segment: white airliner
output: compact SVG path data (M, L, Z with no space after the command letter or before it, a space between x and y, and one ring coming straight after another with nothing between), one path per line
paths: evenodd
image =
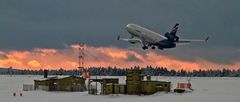
M144 44L143 45L142 49L143 47L144 51L146 48L147 50L149 46L150 47L153 49L155 49L156 46L157 48L162 50L166 48L172 48L176 47L177 44L188 44L192 42L207 42L209 38L210 37L207 37L203 40L197 40L183 39L179 39L178 35L177 37L176 34L178 29L178 25L180 24L175 24L175 25L171 31L172 32L168 32L163 35L160 34L152 31L146 28L140 26L136 24L127 24L126 29L129 33L132 36L129 38L121 38L119 35L117 39L120 40L129 42L133 44L138 43Z

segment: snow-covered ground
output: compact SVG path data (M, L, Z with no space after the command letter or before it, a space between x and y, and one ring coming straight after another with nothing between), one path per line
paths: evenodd
M240 78L192 78L191 82L193 87L196 90L191 93L178 94L174 93L158 93L153 95L147 96L140 96L130 95L132 96L124 95L108 95L104 96L98 95L96 96L92 95L88 95L87 92L59 92L35 91L22 91L23 84L33 84L33 80L41 78L43 76L18 76L0 75L0 102L154 102L152 101L160 102L240 102ZM163 80L172 82L172 89L175 88L177 82L187 82L186 79L188 78L178 77L153 77L152 80ZM123 83L126 77L119 77L121 82ZM17 92L17 97L12 96L13 92ZM23 93L23 97L20 97L19 94L21 92Z

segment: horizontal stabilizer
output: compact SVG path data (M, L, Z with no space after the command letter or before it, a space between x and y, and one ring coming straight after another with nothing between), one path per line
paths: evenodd
M198 42L208 42L209 38L209 36L206 37L206 38L202 40L190 39L178 39L180 40L175 43L185 43Z

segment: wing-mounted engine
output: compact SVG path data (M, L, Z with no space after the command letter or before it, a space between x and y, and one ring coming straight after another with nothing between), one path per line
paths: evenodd
M141 40L136 38L130 38L132 39L128 39L128 42L132 44L139 43L141 43Z
M130 36L132 37L128 38L128 42L132 44L139 43L141 43L141 40L138 38L134 36Z
M119 40L126 41L132 44L138 43L142 43L142 41L138 38L134 37L128 38L122 38L119 36L118 35L117 40Z

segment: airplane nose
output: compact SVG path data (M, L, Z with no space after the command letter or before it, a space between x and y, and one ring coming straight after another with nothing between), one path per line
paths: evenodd
M127 28L128 27L132 24L127 24Z
M126 29L130 27L130 24L127 24L126 27Z
M133 24L127 24L126 29L129 29L132 25Z

